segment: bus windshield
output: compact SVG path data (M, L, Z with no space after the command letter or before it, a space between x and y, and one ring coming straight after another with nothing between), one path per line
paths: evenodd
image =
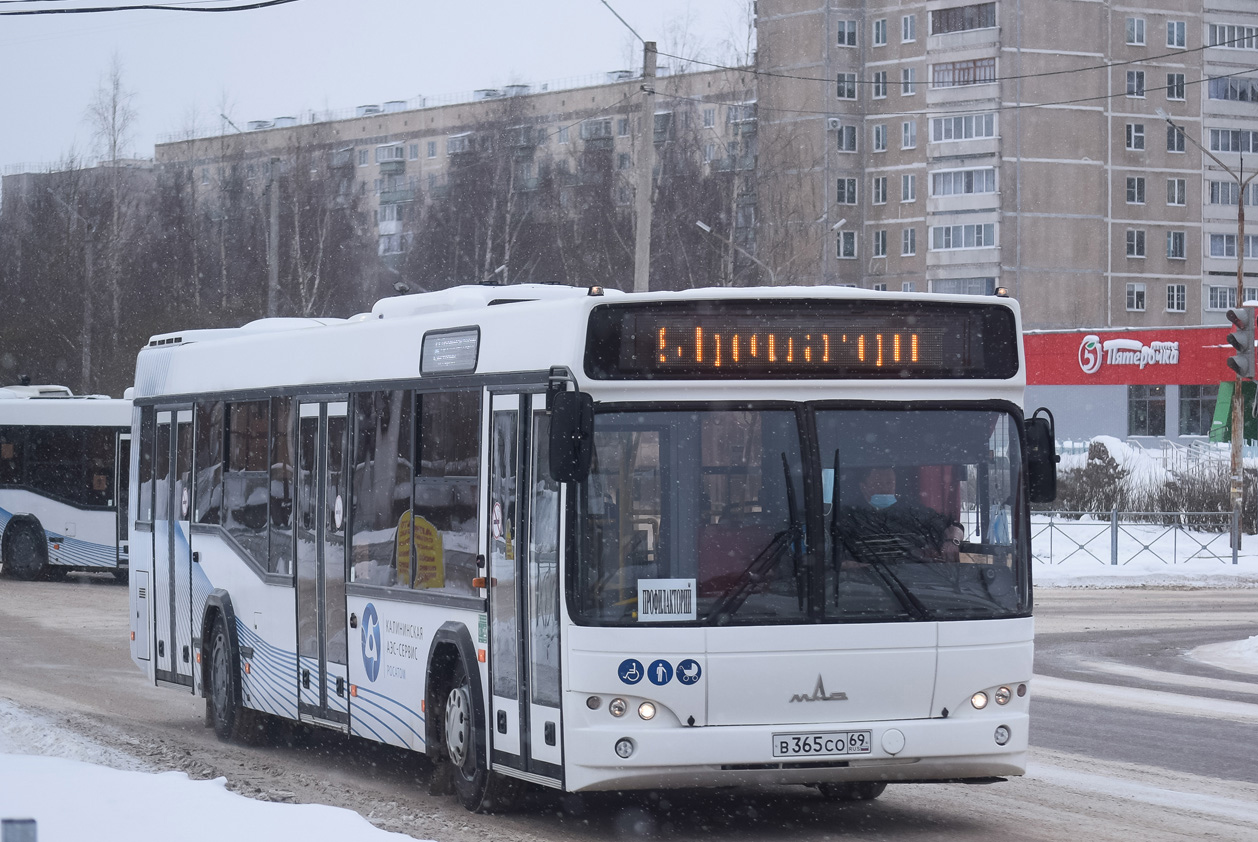
M575 558L569 578L574 620L589 625L632 625L662 622L698 625L987 619L1025 614L1030 608L1017 426L1012 414L988 408L898 409L811 405L804 407L722 408L597 413L593 467L572 503Z

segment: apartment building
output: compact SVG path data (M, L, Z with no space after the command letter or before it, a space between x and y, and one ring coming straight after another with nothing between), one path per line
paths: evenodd
M1153 0L1131 5L1106 0L1003 0L965 4L950 0L759 0L757 11L761 158L790 145L795 176L784 180L779 166L761 180L762 218L774 198L793 193L799 210L794 231L760 241L778 249L767 260L812 268L805 282L854 284L879 289L985 292L1004 285L1022 302L1029 328L1146 327L1218 323L1235 298L1237 252L1256 259L1246 276L1258 274L1258 234L1236 241L1236 201L1258 201L1252 184L1242 197L1236 179L1199 148L1203 146L1235 173L1258 144L1258 7L1247 0Z
M191 166L202 189L213 192L234 167L256 191L266 186L272 164L291 167L299 159L341 181L341 190L357 192L377 241L379 254L387 258L406 251L409 224L423 202L445 197L461 157L498 145L510 170L514 190L534 190L543 169L549 167L568 183L580 180L583 152L610 152L615 173L614 200L628 209L632 206L633 174L642 114L643 79L635 72L619 71L574 87L512 85L439 102L420 99L359 106L352 115L316 114L251 121L245 130L161 143L156 148L157 163ZM752 172L755 164L754 75L739 69L670 74L665 70L656 80L651 132L657 150L669 143L682 143L710 170Z

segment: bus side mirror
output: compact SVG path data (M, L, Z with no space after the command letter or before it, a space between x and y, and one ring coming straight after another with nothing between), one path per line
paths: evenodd
M552 392L550 399L551 410L549 452L550 471L553 478L560 482L582 482L588 475L593 457L593 399L589 394L577 391Z
M1025 422L1027 457L1028 483L1031 502L1051 502L1057 498L1057 464L1060 459L1055 450L1055 425L1051 412L1045 408L1040 408ZM1045 413L1046 417L1040 417L1040 413Z

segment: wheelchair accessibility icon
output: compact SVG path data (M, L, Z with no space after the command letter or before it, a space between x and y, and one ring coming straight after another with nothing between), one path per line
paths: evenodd
M644 675L644 670L641 662L636 659L630 658L621 662L618 668L618 674L621 681L626 684L633 685L641 681Z

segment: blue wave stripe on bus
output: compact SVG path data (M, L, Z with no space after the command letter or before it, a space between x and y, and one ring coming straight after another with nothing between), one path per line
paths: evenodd
M0 508L0 535L2 535L9 521L12 517L11 513L1 507Z
M404 748L410 748L410 742L407 738L370 711L364 710L362 704L356 704L354 716L351 723L351 733L363 736L358 730L369 731L374 738L382 742ZM381 734L365 720L369 718L376 721L380 727L392 735L393 739Z
M272 645L237 618L238 639L241 645L251 647L254 654L250 657L251 672L243 677L256 690L259 701L266 700L267 704L263 709L275 714L292 718L297 717L297 704L292 682L298 676L296 654Z
M425 715L391 697L373 690L359 686L358 691L359 697L368 696L375 697L383 701L376 704L382 704L386 702L394 707L398 708L415 717L419 722L425 722Z
M396 729L384 717L397 722L400 727L416 737L420 742L424 741L423 733L415 728L407 719L397 713L396 709L409 710L403 706L393 700L373 693L384 702L374 700L368 697L369 692L360 687L355 701L354 712L356 717L366 715L370 716L377 721L384 727L397 734ZM372 713L373 709L380 713ZM424 721L420 716L420 724Z
M107 545L84 541L45 530L49 542L59 544L60 548L55 551L62 560L63 566L116 567L116 545Z

